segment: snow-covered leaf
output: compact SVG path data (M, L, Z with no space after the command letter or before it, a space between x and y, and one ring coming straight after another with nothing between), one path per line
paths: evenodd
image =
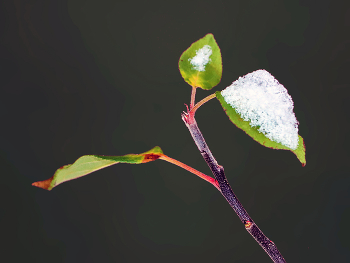
M298 122L293 111L294 105L291 97L284 86L277 81L270 73L265 70L258 70L241 77L221 92L216 93L217 97L230 119L235 125L243 130L255 140L264 146L276 149L284 149L291 150L297 157L304 166L306 164L305 155L305 148L303 138L298 135Z
M190 85L195 87L199 87L206 90L209 90L215 86L220 82L222 74L222 62L220 49L215 40L213 34L207 34L206 36L199 40L193 43L181 56L179 62L179 69L182 76L186 82Z

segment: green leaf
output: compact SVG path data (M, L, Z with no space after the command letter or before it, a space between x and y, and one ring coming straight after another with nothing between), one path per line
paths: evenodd
M181 55L179 62L179 69L182 76L186 82L190 85L194 87L199 87L205 90L209 90L216 86L220 82L222 74L222 61L220 49L215 40L213 34L207 34L206 36L195 42Z
M298 147L294 150L280 143L273 141L268 138L262 133L258 131L259 127L252 127L249 121L243 120L237 111L230 105L226 102L220 91L217 91L215 94L229 118L237 127L241 129L256 141L268 148L288 150L292 151L297 157L304 167L306 165L305 152L305 147L303 139L299 134L298 136L299 140L298 143Z
M144 163L156 160L163 155L163 153L160 147L157 146L152 149L144 153L138 154L129 154L122 156L114 156L92 155L87 155L83 156L78 159L72 164L64 166L58 169L52 177L46 180L33 183L32 185L48 190L50 190L54 187L64 182L78 178L93 172L112 165L119 163L124 163L137 164Z

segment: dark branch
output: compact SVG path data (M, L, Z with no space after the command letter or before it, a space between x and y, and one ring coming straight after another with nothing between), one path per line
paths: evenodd
M286 262L274 243L264 235L262 231L258 227L251 218L232 190L230 186L224 173L223 167L219 165L214 157L205 141L203 136L193 116L186 113L182 113L182 118L190 132L198 148L204 159L208 165L219 184L220 188L222 194L236 213L247 230L270 257L275 263L284 263Z

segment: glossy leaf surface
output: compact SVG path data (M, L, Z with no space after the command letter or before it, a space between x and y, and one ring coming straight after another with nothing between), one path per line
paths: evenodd
M222 62L221 53L220 49L215 40L213 34L207 34L206 36L195 42L181 55L179 62L179 69L182 76L186 82L190 85L195 87L199 87L206 90L210 90L214 87L220 82L222 74Z
M119 163L139 164L157 160L163 153L160 147L157 146L152 149L144 153L138 154L129 154L122 156L114 156L92 155L87 155L83 156L78 159L72 164L64 166L58 169L52 177L46 180L33 183L32 185L48 190L50 190L60 184L67 181L71 180L76 179L83 176L106 167Z

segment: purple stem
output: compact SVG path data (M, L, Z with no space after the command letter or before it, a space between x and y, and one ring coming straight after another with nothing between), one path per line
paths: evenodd
M190 132L199 150L212 172L219 185L222 194L236 213L247 230L275 263L286 263L286 262L274 243L264 235L262 231L258 227L251 218L232 190L229 184L225 175L223 167L217 163L208 146L205 141L204 137L199 129L194 116L187 113L183 113L182 118Z

